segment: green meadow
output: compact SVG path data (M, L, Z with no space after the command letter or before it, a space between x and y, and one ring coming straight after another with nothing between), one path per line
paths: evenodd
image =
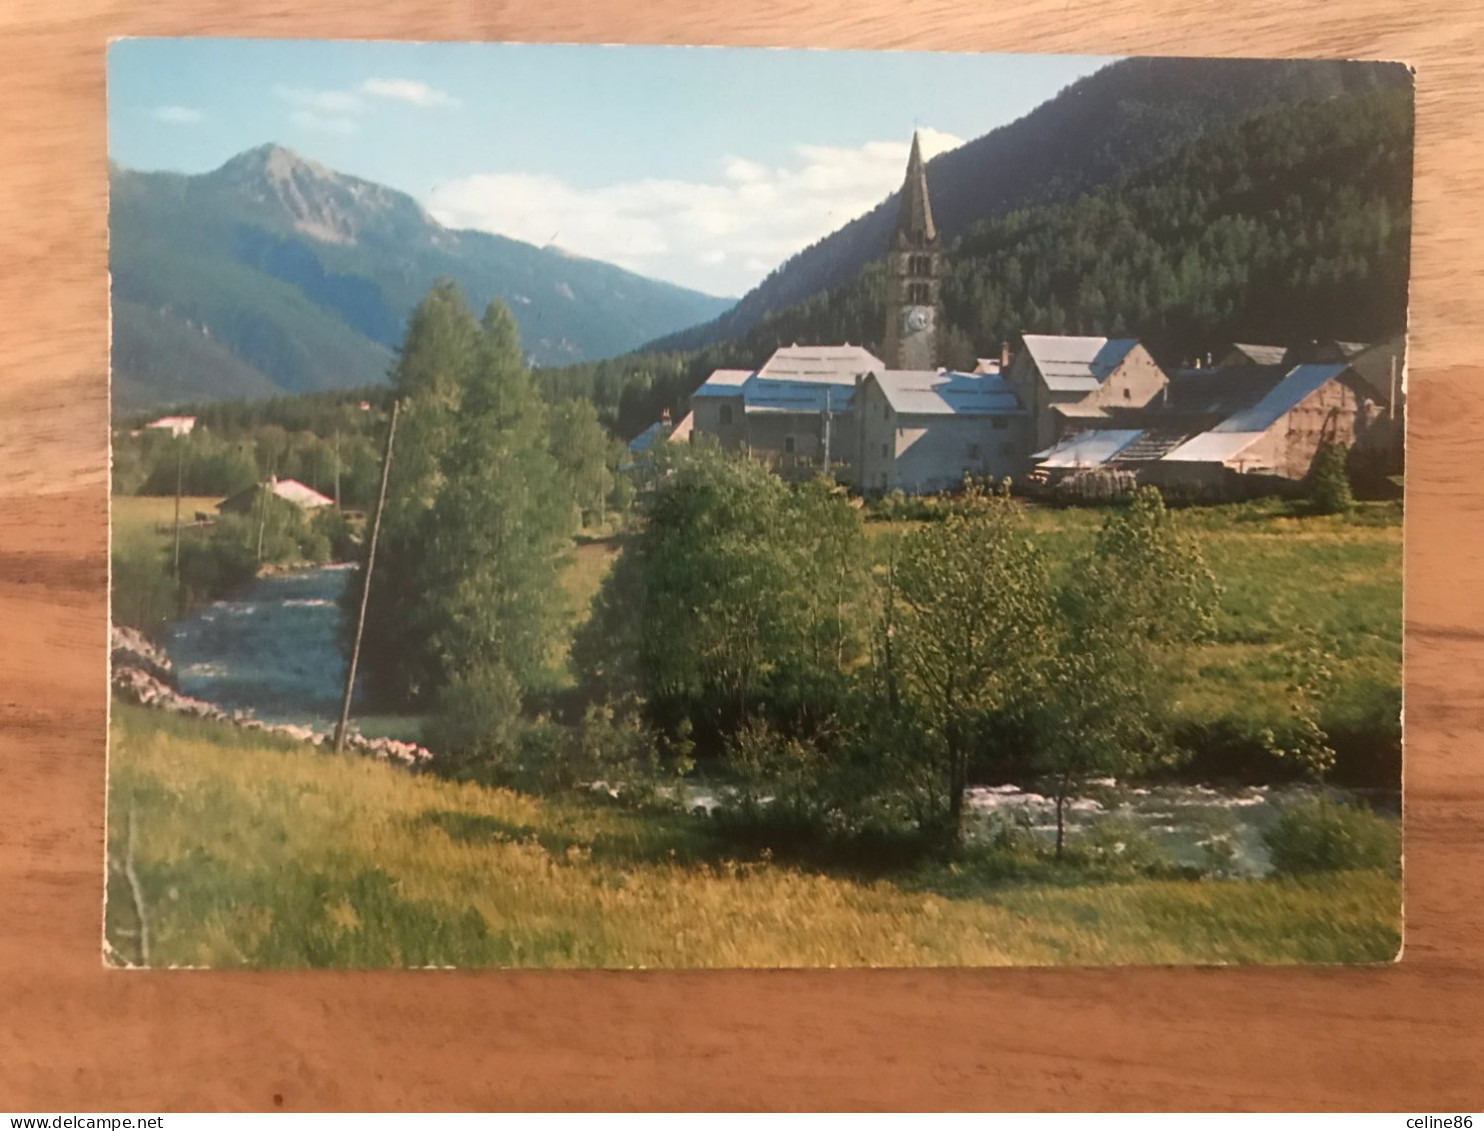
M1299 504L1270 499L1246 503L1174 510L1174 521L1200 536L1204 556L1222 588L1214 639L1199 646L1173 712L1186 728L1186 741L1195 746L1252 746L1262 728L1283 725L1289 695L1284 657L1302 637L1318 637L1326 650L1330 675L1324 696L1323 724L1356 767L1351 775L1372 786L1392 783L1399 760L1402 645L1402 508L1399 502L1360 503L1350 515L1306 515ZM1026 513L1032 535L1055 563L1070 563L1091 546L1107 514L1100 508L1030 507ZM917 522L872 521L868 526L884 560L886 540L910 530Z
M773 967L835 965L911 966L1032 964L1385 962L1399 947L1400 884L1384 871L1342 872L1303 878L1236 881L1132 878L1033 864L1021 874L972 857L878 876L808 868L725 849L699 817L631 811L579 797L543 798L409 773L390 766L116 705L112 723L107 931L112 962L140 962L139 909L143 912L152 966Z

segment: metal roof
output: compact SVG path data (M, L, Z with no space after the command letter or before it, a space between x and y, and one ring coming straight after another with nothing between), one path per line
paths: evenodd
M1222 432L1213 430L1195 436L1162 457L1163 462L1225 463L1262 437L1263 432Z
M1142 430L1093 430L1079 433L1065 438L1052 447L1031 457L1042 467L1057 468L1087 468L1100 466L1115 457L1143 434Z
M259 490L264 489L302 509L308 510L334 505L332 500L297 480L270 478L267 482L249 487L218 503L216 508L223 513L242 513L251 509L256 503Z
M1023 415L1023 411L1011 384L998 374L973 374L951 371L908 371L886 370L872 374L894 412L907 415L963 415L968 416Z
M1107 419L1109 414L1104 406L1084 404L1079 402L1057 404L1051 405L1051 411L1066 418L1073 419Z
M1162 411L1214 417L1225 417L1255 406L1282 381L1287 374L1283 367L1251 364L1178 371L1171 374L1162 403L1155 405Z
M835 412L849 411L852 405L855 388L854 378L848 384L830 381L772 379L760 373L752 376L743 388L743 401L746 412L822 412L827 408Z
M1132 348L1138 344L1137 339L1110 339L1102 337L1062 336L1025 334L1023 338L1025 348L1049 389L1054 391L1085 392L1095 390L1124 359Z
M170 430L176 436L187 434L193 430L198 419L194 416L168 415L159 418L143 426L148 429Z
M741 395L743 385L752 374L751 370L737 369L716 369L702 385L693 392L691 396L736 396Z
M648 451L659 441L664 438L665 426L662 421L656 421L627 443L628 450L633 453L638 454Z
M333 505L333 500L296 480L284 478L272 481L270 485L274 494L305 509L310 509Z
M1342 363L1300 365L1295 367L1255 405L1235 413L1215 426L1211 431L1221 433L1263 433L1308 396L1347 370L1348 366Z
M862 347L846 344L821 346L795 346L779 348L757 372L759 377L854 386L856 376L871 372L881 372L885 363Z
M1273 345L1242 343L1232 343L1229 352L1237 352L1249 359L1253 363L1259 365L1276 365L1281 363L1287 351L1286 347Z

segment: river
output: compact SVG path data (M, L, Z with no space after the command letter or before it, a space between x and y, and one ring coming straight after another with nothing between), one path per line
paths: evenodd
M338 717L345 676L345 662L339 647L339 596L355 567L334 564L326 567L260 578L231 597L197 609L169 625L162 643L174 666L181 692L224 708L249 710L265 722L304 725L323 731L331 729Z
M184 693L228 709L247 709L266 722L305 725L328 732L338 715L346 669L339 646L339 596L354 568L339 565L259 579L235 596L203 607L170 625L163 640ZM1110 817L1119 818L1151 838L1168 858L1180 864L1201 865L1208 861L1207 843L1215 836L1227 846L1232 874L1262 875L1271 867L1261 834L1277 817L1283 806L1312 791L1293 785L1225 787L1184 784L1129 786L1106 779L1070 805L1069 828L1081 831ZM1013 786L975 786L969 791L968 808L975 818L971 835L988 835L1003 821L1016 821L1049 841L1055 834L1054 802L1043 795ZM718 802L717 791L697 786L687 791L687 804L707 808ZM1394 808L1394 797L1382 801Z

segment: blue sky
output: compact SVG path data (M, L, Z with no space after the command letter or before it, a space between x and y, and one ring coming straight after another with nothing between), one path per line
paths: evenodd
M1084 57L842 52L749 49L186 39L120 40L108 52L110 157L127 167L199 173L216 167L235 153L272 140L337 170L408 191L442 222L564 248L715 294L740 294L788 256L875 204L898 184L912 129L920 128L930 155L1013 120L1110 60Z

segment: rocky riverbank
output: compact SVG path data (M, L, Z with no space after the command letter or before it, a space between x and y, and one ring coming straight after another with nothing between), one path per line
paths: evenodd
M287 738L323 749L330 749L333 736L307 726L265 723L244 710L229 711L203 700L188 696L180 692L170 658L138 630L125 626L113 626L111 632L111 684L115 693L129 702L189 717L211 720ZM366 756L415 768L426 767L434 757L433 752L422 746L389 738L369 738L352 731L346 738L347 749Z

